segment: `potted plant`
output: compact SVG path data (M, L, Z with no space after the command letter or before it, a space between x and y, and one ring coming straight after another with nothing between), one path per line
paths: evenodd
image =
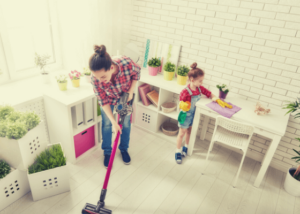
M300 195L300 165L297 166L299 167L291 167L288 171L286 175L286 178L284 183L284 187L287 192L292 195L296 197L299 197ZM299 113L300 107L300 99L299 97L297 102L297 100L294 102L290 102L283 107L283 109L288 109L288 112L285 114L291 113L295 113L294 116L294 118L300 118L300 111ZM297 156L290 158L293 159L298 163L300 162L300 151L293 149ZM296 138L296 141L297 139L300 143L300 138Z
M12 106L6 105L8 106L0 106L0 144L1 158L5 160L10 165L14 168L22 170L26 170L27 166L33 163L34 157L37 154L44 148L46 147L46 134L44 130L44 122L40 120L39 116L33 112L25 112L15 111Z
M175 64L172 63L168 61L168 63L167 61L163 68L164 74L164 79L170 81L172 80L175 72Z
M177 83L180 85L186 85L187 78L188 76L187 77L189 70L189 68L185 65L180 65L182 66L178 66L177 71Z
M85 76L88 83L91 83L91 70L90 72L89 68L85 67L83 68L84 72L83 72Z
M0 160L0 187L1 191L0 198L1 203L0 204L0 210L4 210L3 209L19 199L29 192L30 190L28 179L26 173L26 171L23 171L16 169L11 168L9 164L5 161L4 160Z
M224 99L226 99L226 97L230 89L229 88L229 87L224 84L220 85L222 84L216 86L219 90L219 98Z
M67 90L67 76L65 75L60 75L55 77L56 79L60 90L63 91Z
M35 54L35 62L36 66L40 68L42 76L43 82L46 84L50 83L50 77L48 72L46 70L45 72L45 67L47 64L47 63L51 56L47 55L40 55L36 53Z
M73 71L72 70L70 74L69 72L69 76L72 82L73 87L79 87L80 85L80 78L82 75L81 73L76 70Z
M32 195L34 201L39 200L69 191L70 191L70 184L69 179L70 177L68 169L68 164L67 164L65 155L63 151L60 143L55 144L49 144L47 149L42 152L35 158L35 162L29 167L27 173Z
M149 75L154 76L156 76L158 72L159 68L161 65L161 61L157 58L156 57L151 59L148 62L148 67Z

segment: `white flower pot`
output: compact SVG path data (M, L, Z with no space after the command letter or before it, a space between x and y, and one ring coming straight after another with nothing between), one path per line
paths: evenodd
M296 180L291 174L290 171L295 171L296 169L297 168L293 167L289 169L286 175L286 178L284 184L284 188L286 191L287 192L291 195L296 196L294 197L299 197L300 195L300 181Z
M46 133L44 130L44 121L41 121L39 124L28 132L21 139L17 140L5 138L0 137L0 143L1 159L5 160L8 164L14 168L22 170L27 171L28 166L34 162L34 158L42 151L47 147L46 140Z
M41 74L42 78L42 82L45 84L49 84L51 82L50 75L51 74Z
M90 83L91 83L91 75L87 76L89 75L85 75L86 79L87 82Z
M29 184L27 176L26 171L22 171L18 169L14 170L12 167L12 170L7 176L2 179L0 179L0 188L1 192L0 197L0 211L11 204L19 199L29 192L30 190Z
M35 201L39 200L59 194L70 191L70 175L68 167L68 162L67 165L40 172L31 174L28 174L28 170L27 173L29 182L33 199ZM50 147L55 144L49 144L48 147Z

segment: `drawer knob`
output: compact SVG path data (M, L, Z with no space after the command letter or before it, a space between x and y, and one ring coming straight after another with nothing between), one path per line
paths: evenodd
M83 135L87 133L88 132L86 131L81 134Z

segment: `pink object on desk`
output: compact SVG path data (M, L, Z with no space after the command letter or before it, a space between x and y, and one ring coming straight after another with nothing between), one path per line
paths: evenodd
M161 65L159 69L159 73L163 72L162 71L163 63L163 56L161 60Z
M242 109L240 107L236 106L229 102L226 102L230 105L232 105L232 109L226 108L221 107L218 103L214 102L212 102L206 105L207 106L216 112L225 117L230 118L237 112Z
M75 154L76 158L78 157L87 151L95 145L95 139L94 130L94 126L91 127L85 130L74 136L74 142Z

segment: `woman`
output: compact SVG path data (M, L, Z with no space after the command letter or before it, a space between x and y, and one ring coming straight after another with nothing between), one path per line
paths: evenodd
M114 107L119 99L123 91L129 93L128 102L132 99L137 80L140 80L140 66L131 60L129 57L123 56L111 59L110 55L106 51L106 47L103 45L99 46L95 45L94 48L95 53L90 57L89 66L92 73L92 83L95 94L101 107L102 119L102 139L103 137L102 148L104 151L104 165L107 169L112 149L111 145L112 139L112 126L116 134L119 130L121 134L121 141L118 149L121 151L123 161L126 165L130 163L131 159L128 153L131 126L130 119L130 115L126 116L124 122L122 131L120 128L118 122L114 120L113 111Z

